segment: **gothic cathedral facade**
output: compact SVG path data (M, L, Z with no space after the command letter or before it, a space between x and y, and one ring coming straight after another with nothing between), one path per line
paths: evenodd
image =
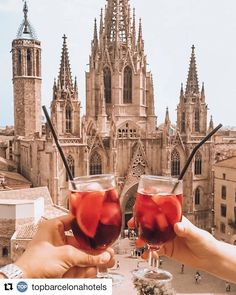
M63 36L62 52L58 78L54 81L51 105L51 119L57 131L60 143L66 156L71 172L75 176L113 172L116 176L123 211L124 227L131 215L139 179L142 174L151 174L178 177L186 159L198 141L202 139L213 126L212 119L207 127L207 106L204 93L204 85L199 90L194 45L191 53L189 71L185 90L181 87L179 101L177 108L177 126L172 125L167 108L164 123L158 126L154 106L154 93L152 75L147 69L147 60L145 55L141 20L136 27L135 11L131 14L128 0L113 1L108 0L105 10L101 12L99 29L95 20L93 37L89 59L89 69L86 73L86 114L81 117L81 102L78 96L78 87L76 79L72 79L66 35ZM18 165L19 172L29 179L35 186L48 186L54 202L61 206L68 207L68 180L61 160L48 128L41 123L41 45L28 20L28 6L24 2L24 19L19 29L17 37L12 43L15 136L14 145L14 158ZM214 142L210 139L197 153L184 179L184 213L201 228L210 229L212 220L212 165L214 161Z

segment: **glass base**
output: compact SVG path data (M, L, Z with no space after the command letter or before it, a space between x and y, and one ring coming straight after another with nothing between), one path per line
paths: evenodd
M175 293L171 283L173 276L168 272L161 269L156 269L158 268L153 269L143 268L141 269L135 270L132 272L133 276L133 283L138 292L138 294L142 295L155 294L163 294L174 295Z
M125 276L119 273L113 272L109 272L108 277L109 278L113 279L112 280L112 284L113 286L118 285L124 281L125 277Z
M124 275L120 274L121 273L112 272L106 273L108 272L104 273L106 272L101 272L97 274L97 278L101 279L105 278L103 279L112 279L112 285L114 286L119 284L123 282L125 278Z

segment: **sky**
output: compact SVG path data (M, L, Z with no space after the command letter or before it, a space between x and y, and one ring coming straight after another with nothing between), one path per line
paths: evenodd
M212 114L215 126L220 123L226 126L236 126L236 28L236 20L235 16L236 6L236 0L130 0L131 8L136 8L136 24L138 24L138 18L142 18L143 35L145 50L147 56L148 66L153 75L154 84L155 106L158 124L163 122L166 108L168 105L171 122L176 124L176 108L179 101L179 95L181 83L186 83L191 52L191 46L195 44L195 50L199 84L204 82L206 99L208 106L208 122ZM66 33L72 73L73 76L77 76L79 89L79 96L82 102L82 112L85 113L85 73L88 69L88 64L92 38L93 34L94 18L99 19L101 8L105 7L106 0L28 0L29 13L28 17L36 32L42 47L42 103L49 108L52 97L52 90L54 78L58 76L62 45L62 36ZM11 44L23 19L23 0L0 0L0 126L14 125L13 112L12 76Z

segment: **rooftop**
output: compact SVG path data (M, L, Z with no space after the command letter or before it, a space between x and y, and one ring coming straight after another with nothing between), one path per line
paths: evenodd
M236 169L236 157L234 156L227 159L223 160L222 160L216 163L214 166L218 167L222 167Z
M22 204L26 204L33 203L33 200L24 200L8 199L0 199L0 205L13 205Z
M49 219L64 215L69 211L64 208L60 207L53 204L50 194L47 187L38 187L36 188L29 188L25 189L13 190L0 191L0 201L8 199L17 201L18 199L22 202L37 200L39 198L44 198L45 211L42 217Z

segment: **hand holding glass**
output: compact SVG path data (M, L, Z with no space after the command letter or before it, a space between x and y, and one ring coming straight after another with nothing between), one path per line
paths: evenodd
M102 175L95 175L78 177L69 183L69 188L71 192L70 197L70 210L74 217L75 217L72 223L72 231L78 243L78 247L85 252L91 254L96 255L104 251L109 246L113 244L119 236L121 228L122 215L121 212L118 195L115 184L115 177L111 174L106 174Z
M138 230L139 237L149 245L150 251L150 259L151 257L151 249L156 249L166 242L170 241L175 238L174 224L181 220L182 212L182 181L173 178L148 175L142 175L140 179L134 209L134 213L135 223ZM145 269L140 269L133 272L134 279L134 283L137 288L150 288L160 290L167 288L170 290L168 294L172 294L173 291L170 284L172 276L169 272L150 267Z

